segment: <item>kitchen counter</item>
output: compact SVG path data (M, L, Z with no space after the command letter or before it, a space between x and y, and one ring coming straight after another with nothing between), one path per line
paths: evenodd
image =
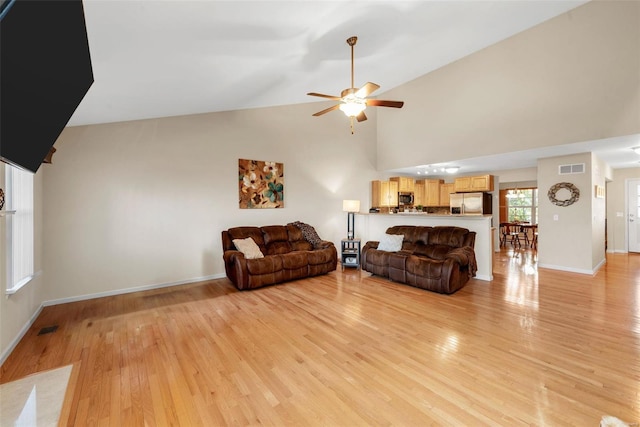
M394 214L388 213L356 213L356 215L366 216L370 216L405 217L418 217L437 218L458 219L462 218L467 219L477 219L492 218L492 215L463 215L441 214L435 214L420 212L403 212Z
M356 234L364 242L371 240L379 241L389 227L396 225L448 226L454 226L466 228L477 233L474 247L478 268L476 275L477 279L488 281L493 280L492 269L493 249L492 242L492 233L496 233L492 228L492 215L468 215L432 214L416 212L406 212L397 214L381 213L357 213L356 224Z

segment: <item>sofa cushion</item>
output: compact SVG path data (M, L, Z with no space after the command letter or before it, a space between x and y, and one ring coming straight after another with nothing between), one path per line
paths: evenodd
M265 255L272 255L285 254L291 251L291 246L289 242L287 229L285 226L277 225L265 226L261 228L264 238L266 252Z
M428 232L433 227L427 226L416 226L401 225L397 226L393 226L388 228L386 232L388 234L403 235L404 237L402 245L402 250L414 252L417 244L421 243L426 244L428 241Z
M452 246L437 244L432 244L427 246L426 244L424 253L419 255L427 256L432 259L438 260L442 260L446 259L446 255L452 250Z
M445 245L452 247L463 247L466 236L470 232L467 229L450 226L438 226L431 229L428 236L428 244Z
M283 269L282 257L278 256L269 256L264 258L254 259L250 259L246 261L247 268L248 272L252 275L261 275L274 273L279 271Z
M258 227L245 226L247 227L236 227L228 229L228 234L231 240L238 239L244 239L250 236L258 246L263 253L266 253L262 230Z
M233 242L236 247L238 251L242 252L246 259L250 259L263 258L264 256L259 247L251 237L248 237L244 239L234 239Z
M306 268L308 264L308 257L307 252L300 252L296 251L281 255L283 268L290 270L302 268Z
M381 251L394 252L400 251L402 249L402 245L404 237L404 235L392 234L384 234L381 239L377 249Z
M429 279L440 279L442 275L444 263L440 260L434 260L413 256L409 256L406 262L406 271L412 275Z
M327 264L333 262L333 251L329 247L325 249L311 251L307 252L307 257L309 265L314 265Z
M314 250L313 245L305 239L300 228L292 224L287 224L287 230L289 237L289 242L291 246L291 250L296 251Z

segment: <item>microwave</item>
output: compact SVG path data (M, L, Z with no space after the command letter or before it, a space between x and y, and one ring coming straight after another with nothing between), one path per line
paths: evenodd
M414 193L412 192L398 192L398 206L413 206L414 202Z

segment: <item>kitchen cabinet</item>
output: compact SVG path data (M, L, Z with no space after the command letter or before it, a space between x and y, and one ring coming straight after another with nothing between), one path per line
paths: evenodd
M398 183L398 192L414 192L415 186L415 181L413 178L407 177L390 177L389 181Z
M382 181L376 180L372 182L372 207L376 208L381 207L395 207L398 203L398 182L392 181Z
M455 192L454 187L454 183L444 183L440 185L440 206L450 206L450 193L451 193Z
M414 206L420 206L418 205L424 206L425 204L424 196L425 192L425 184L424 180L417 180L415 181L414 190Z
M494 187L494 179L493 175L483 175L479 176L472 176L455 178L454 185L455 192L488 192L493 191Z
M444 180L432 179L424 180L425 184L424 197L424 206L434 207L441 206L440 201L440 185L444 183Z

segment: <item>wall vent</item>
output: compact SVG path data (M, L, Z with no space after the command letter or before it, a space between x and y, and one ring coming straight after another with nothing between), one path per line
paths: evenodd
M585 172L585 163L581 163L577 164L572 164L560 165L558 171L559 169L559 175L574 174L580 174Z

